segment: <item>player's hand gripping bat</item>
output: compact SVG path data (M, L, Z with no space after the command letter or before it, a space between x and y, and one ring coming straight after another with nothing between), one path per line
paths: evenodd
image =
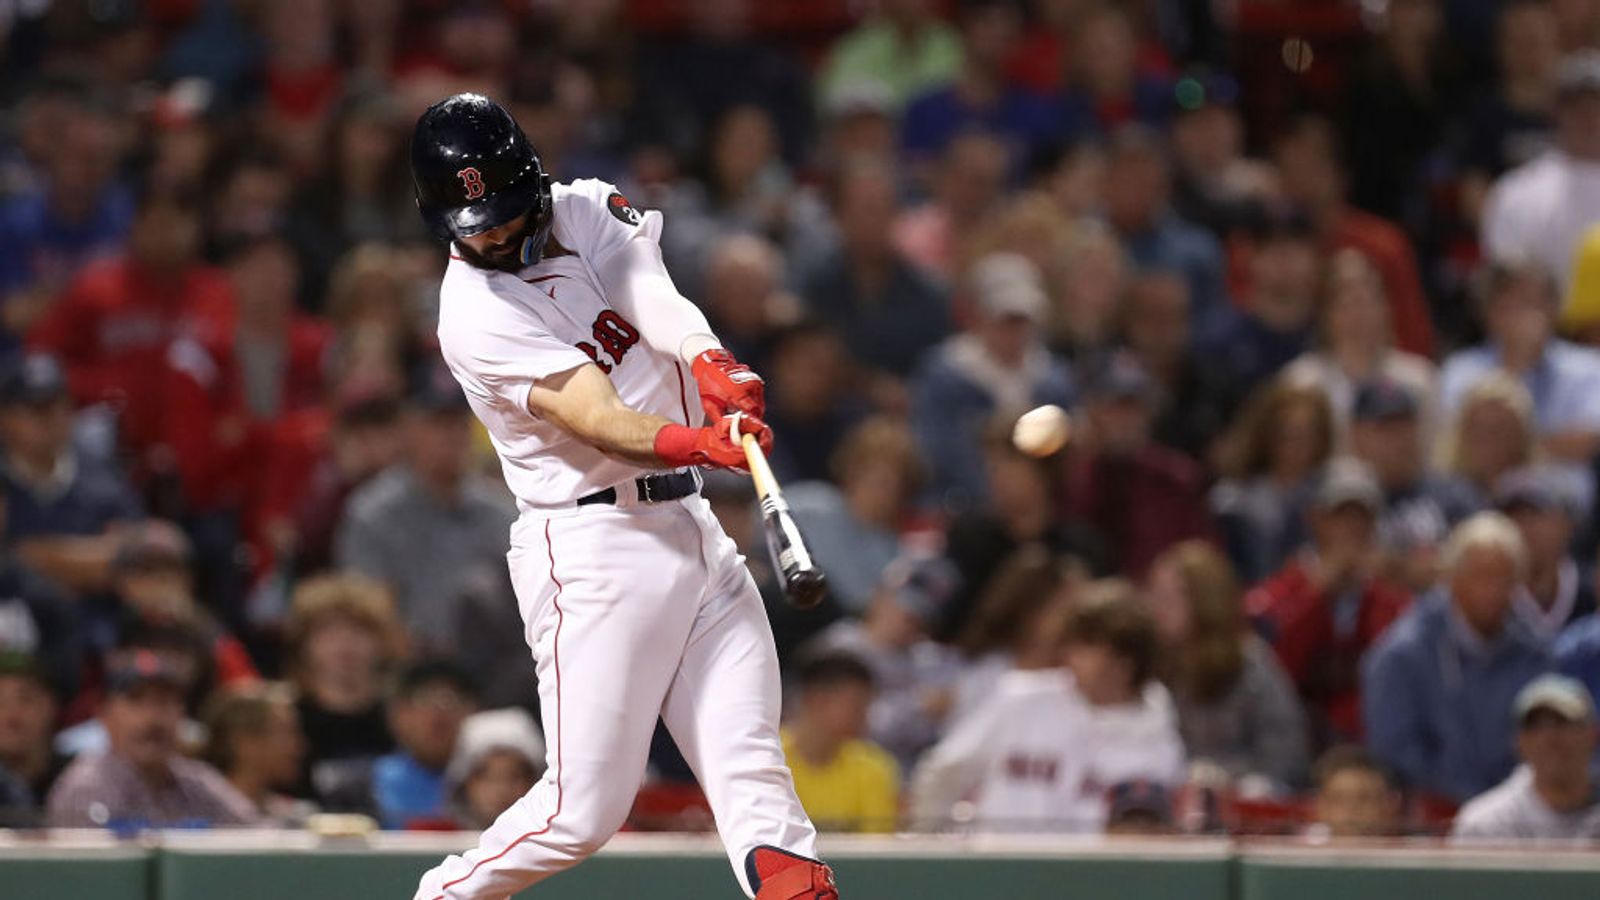
M754 434L742 434L740 439L760 503L767 545L775 568L782 578L784 594L790 604L801 609L809 609L821 602L826 591L826 581L823 573L816 565L782 495L781 489Z

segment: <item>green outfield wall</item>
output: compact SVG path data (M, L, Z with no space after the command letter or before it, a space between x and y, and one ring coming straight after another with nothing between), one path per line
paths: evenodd
M846 900L1309 900L1600 900L1600 852L1473 852L1426 847L1313 849L1302 846L1212 841L1070 841L1058 839L918 839L831 839L826 846ZM169 835L124 844L88 838L45 842L23 839L0 841L0 900L410 900L418 875L467 840L458 836L380 836L370 841L319 841L307 835ZM699 837L625 836L592 860L521 895L546 900L735 900L741 896L717 844Z

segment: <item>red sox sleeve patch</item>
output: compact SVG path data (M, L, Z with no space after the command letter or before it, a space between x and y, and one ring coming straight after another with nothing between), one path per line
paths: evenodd
M617 219L630 226L637 226L641 221L641 215L620 192L613 191L607 198L606 206L610 213Z

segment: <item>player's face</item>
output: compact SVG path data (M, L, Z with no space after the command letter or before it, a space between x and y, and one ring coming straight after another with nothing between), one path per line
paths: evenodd
M522 268L521 251L524 239L530 230L530 217L526 213L502 225L484 232L456 239L456 243L464 260L477 267L515 273Z

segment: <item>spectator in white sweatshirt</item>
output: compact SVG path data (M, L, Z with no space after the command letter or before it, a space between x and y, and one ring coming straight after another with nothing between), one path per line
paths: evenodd
M1141 779L1171 786L1183 782L1185 757L1171 698L1153 675L1157 640L1149 615L1124 581L1101 581L1085 587L1069 617L1063 651L1064 669L1009 672L998 685L991 702L959 723L925 758L913 776L912 817L920 828L973 827L982 831L1099 832L1106 826L1108 788L1122 781Z

